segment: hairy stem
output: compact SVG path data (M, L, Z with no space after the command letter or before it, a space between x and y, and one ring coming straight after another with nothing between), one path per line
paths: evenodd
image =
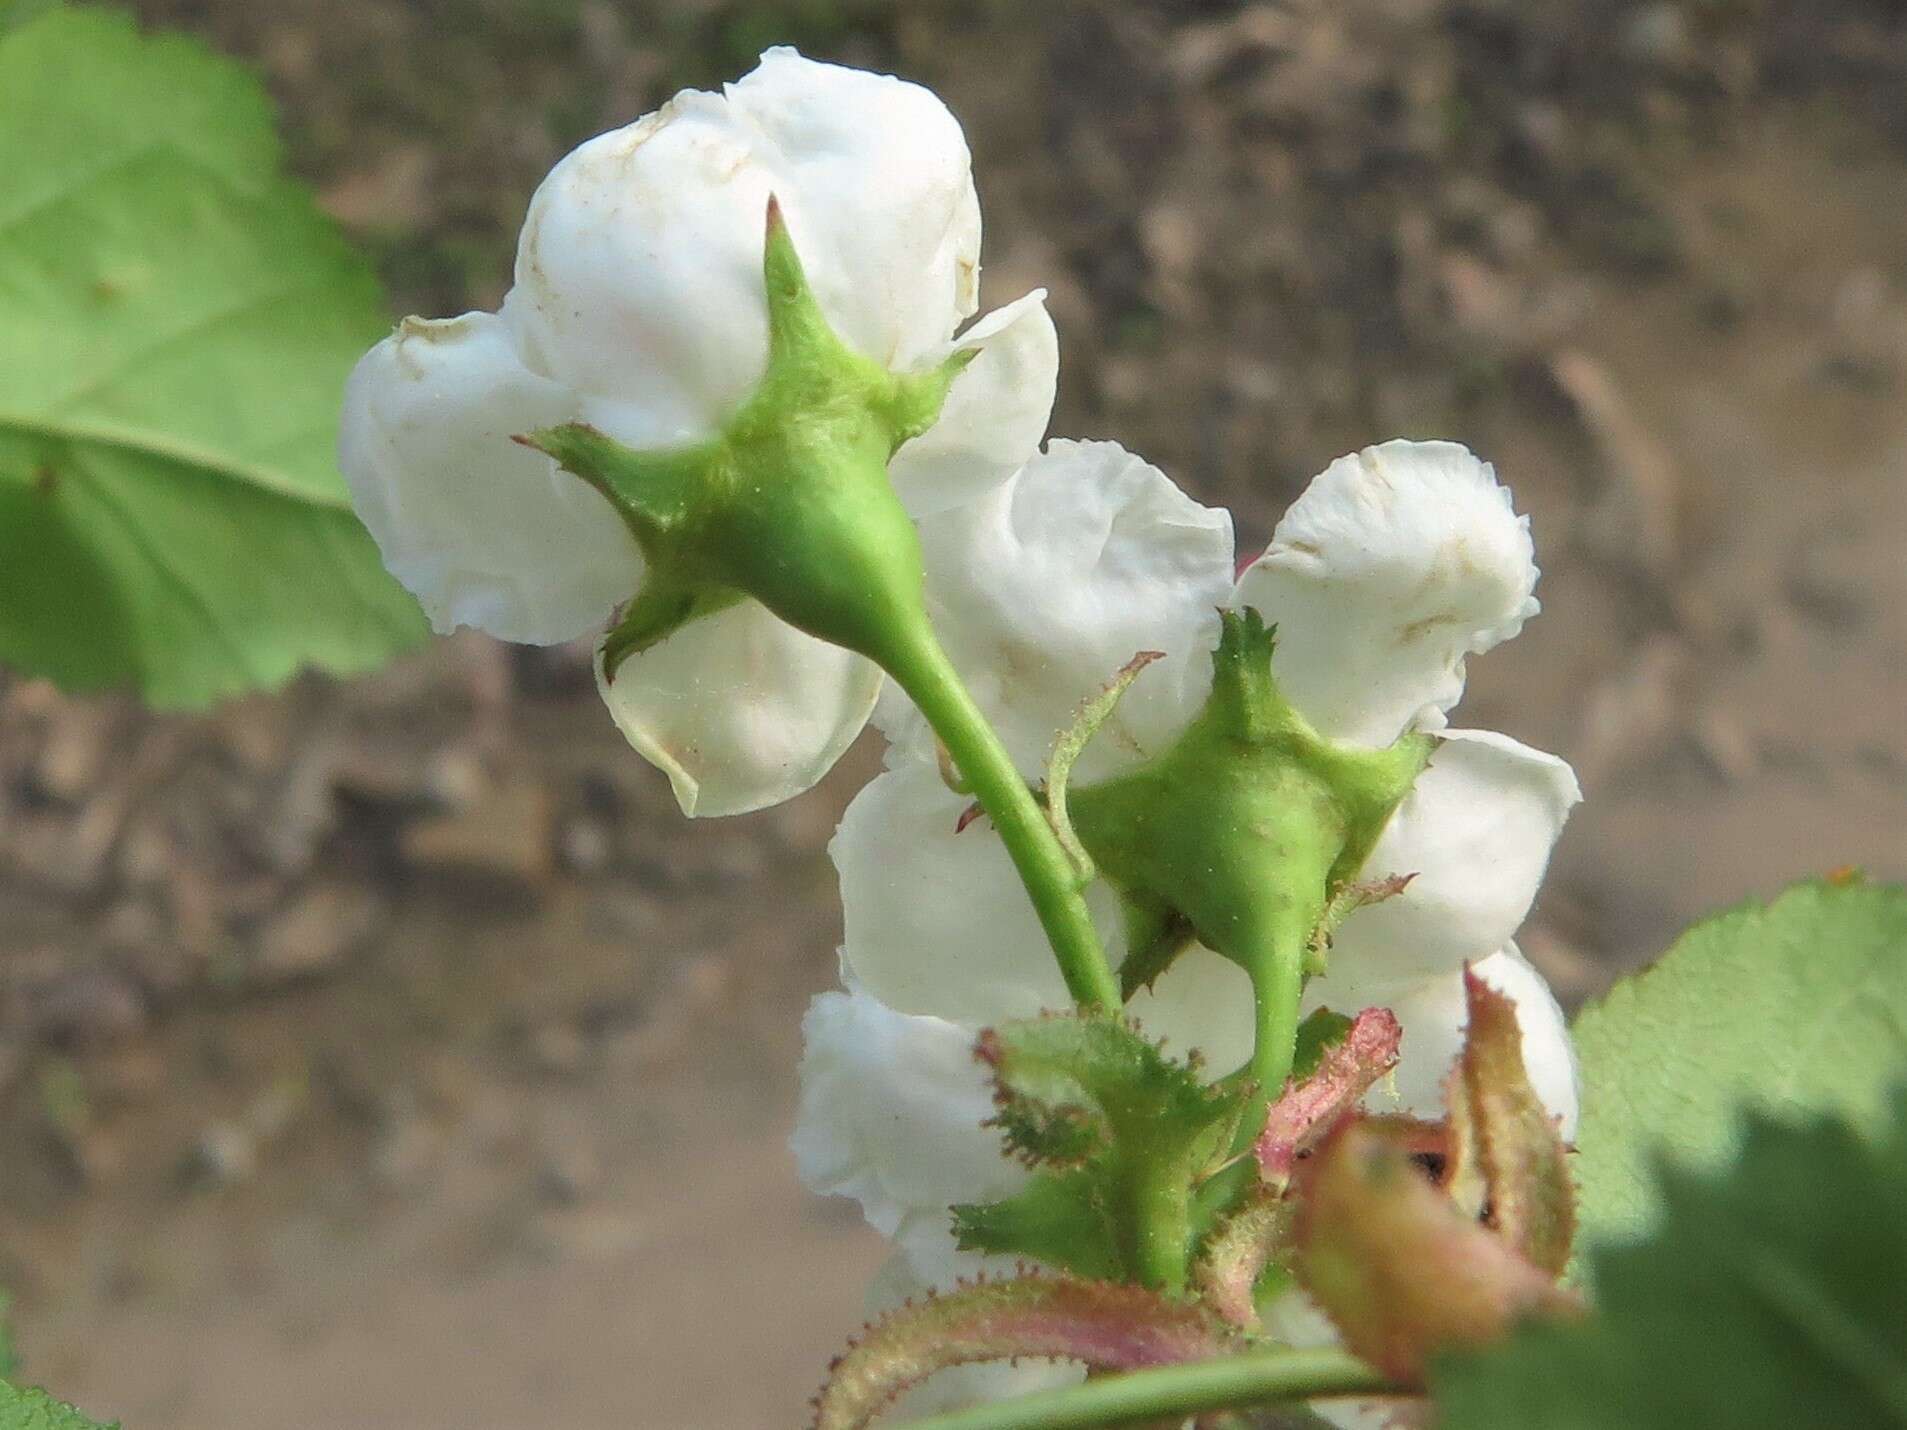
M1041 807L931 632L924 629L880 662L925 715L1007 847L1056 956L1071 995L1080 1006L1116 1011L1122 1006L1120 992L1083 899L1076 870Z
M1080 1430L1164 1420L1169 1423L1202 1412L1253 1407L1280 1401L1350 1395L1382 1394L1391 1389L1382 1374L1343 1350L1279 1347L1214 1360L1135 1371L913 1422L910 1430Z
M1191 1196L1183 1178L1173 1170L1146 1167L1140 1169L1133 1195L1132 1211L1136 1243L1135 1257L1143 1283L1176 1296L1184 1293L1188 1278L1191 1252L1190 1216Z

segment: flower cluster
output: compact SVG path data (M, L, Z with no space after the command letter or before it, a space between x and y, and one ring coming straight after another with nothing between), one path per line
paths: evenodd
M1392 442L1340 459L1314 480L1236 580L1230 517L1190 499L1160 472L1113 444L1056 441L997 491L924 523L931 607L949 646L1029 777L1036 778L1054 731L1135 649L1165 652L1139 677L1080 763L1082 778L1112 778L1170 744L1204 700L1221 606L1252 605L1278 624L1276 669L1293 702L1326 733L1375 748L1412 729L1437 731L1439 745L1367 860L1362 877L1412 876L1399 894L1352 911L1334 933L1327 972L1307 984L1306 1008L1390 1008L1403 1026L1402 1061L1368 1104L1435 1118L1463 1037L1465 965L1516 1002L1534 1085L1569 1137L1577 1115L1576 1067L1560 1010L1543 980L1513 944L1579 789L1566 763L1499 734L1445 728L1463 686L1465 659L1515 635L1535 611L1532 539L1489 467L1455 444ZM858 1199L870 1223L898 1244L883 1293L903 1297L989 1268L986 1259L955 1248L947 1206L1009 1196L1026 1172L1000 1156L985 1076L970 1054L977 1029L1068 1003L999 841L943 780L917 713L891 696L875 718L893 743L888 766L852 803L832 848L844 895L843 992L821 995L809 1014L796 1154L809 1186ZM1192 948L1127 1006L1144 1028L1224 1074L1244 1063L1252 1048L1252 988L1241 969L1205 948ZM1043 1376L1044 1372L952 1372L938 1384L942 1399ZM1109 889L1090 894L1108 949L1125 956L1125 931ZM1322 1325L1295 1297L1272 1322L1308 1339Z
M977 308L980 215L959 125L925 89L776 51L721 95L691 92L566 157L534 197L501 311L406 323L361 362L347 394L341 463L385 559L437 622L538 644L597 637L599 682L615 720L693 814L739 813L789 797L817 781L871 718L890 742L887 768L852 802L832 847L844 900L843 991L821 995L809 1013L795 1154L812 1188L853 1197L898 1249L875 1297L893 1302L988 1266L957 1243L949 1208L1013 1197L1029 1172L1002 1156L988 1081L973 1052L982 1030L1085 1001L1054 959L1052 909L1036 914L1023 828L976 817L966 755L951 758L925 689L988 724L1019 810L1070 853L1082 915L1125 980L1126 1014L1218 1081L1239 1071L1283 1081L1300 1013L1388 1009L1402 1030L1401 1058L1365 1106L1435 1118L1465 1034L1467 969L1514 1003L1530 1085L1568 1138L1578 1112L1574 1059L1556 1000L1513 943L1578 790L1567 764L1498 733L1448 728L1470 658L1516 635L1537 609L1532 537L1491 468L1454 443L1394 441L1333 461L1288 510L1267 549L1239 565L1228 513L1198 504L1157 469L1110 442L1042 441L1054 396L1058 341L1037 292L960 330ZM876 590L828 558L862 519L896 579ZM905 678L865 629L918 617L931 647ZM1328 1333L1296 1291L1266 1310L1270 1331L1301 1342ZM1000 1388L961 1369L930 1386L942 1402ZM806 581L833 601L878 608L842 624L823 600L790 599ZM1080 724L1082 710L1122 670L1130 683Z

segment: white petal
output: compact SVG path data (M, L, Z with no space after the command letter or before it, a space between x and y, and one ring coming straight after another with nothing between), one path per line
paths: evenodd
M1008 482L973 503L921 522L930 614L952 659L1023 772L1037 777L1058 731L1071 724L1076 710L1140 650L1164 650L1168 657L1143 671L1076 767L1082 783L1102 777L1166 746L1200 707L1210 686L1209 653L1216 644L1217 610L1230 592L1232 535L1229 513L1196 504L1157 470L1113 443L1055 441Z
M502 323L492 314L475 313L444 321L409 319L359 361L347 384L342 416L339 459L358 513L375 538L388 568L417 597L439 632L467 624L507 640L550 645L599 630L616 604L628 598L640 582L641 558L626 528L600 494L510 438L574 418L574 398L524 368Z
M1017 1257L959 1250L950 1215L943 1210L937 1213L916 1213L906 1218L893 1236L899 1265L891 1263L877 1273L876 1288L885 1282L889 1294L899 1289L908 1297L927 1289L946 1291L976 1279L1012 1276L1024 1263Z
M932 766L910 762L884 772L860 791L846 812L830 850L840 875L844 922L843 959L852 976L883 1002L908 1013L931 1014L977 1027L1036 1014L1044 1009L1070 1006L1070 998L1038 921L1002 842L984 817L955 832L968 800L947 790ZM1116 923L1110 892L1099 886L1087 895L1104 930Z
M926 433L901 447L889 465L890 476L903 505L917 518L941 512L975 498L1004 481L1038 453L1055 398L1058 363L1057 335L1045 304L1045 290L1039 290L983 317L925 365L932 366L957 352L978 349L980 354L953 382L938 421Z
M767 199L777 195L816 296L839 333L863 352L895 370L910 369L943 344L974 306L980 227L967 150L957 122L931 92L896 79L809 61L788 50L772 50L757 70L720 95L686 90L652 115L580 146L554 168L532 200L518 251L515 288L505 309L537 370L618 404L595 415L616 437L637 447L673 445L706 437L754 386L766 361L766 309L761 269Z
M1249 1061L1254 1041L1253 997L1250 980L1241 967L1200 945L1181 955L1150 989L1137 994L1126 1006L1150 1038L1164 1038L1167 1052L1178 1057L1195 1048L1204 1057L1204 1076L1213 1079L1231 1073Z
M791 628L751 600L688 624L653 648L626 658L612 683L604 681L600 651L597 660L598 686L614 720L631 745L668 775L683 813L692 816L739 814L773 805L808 790L828 772L865 725L878 697L882 676L871 662Z
M1492 468L1455 443L1392 441L1339 459L1317 477L1279 523L1269 548L1239 579L1236 601L1256 608L1279 628L1275 667L1287 696L1326 734L1371 745L1387 744L1406 728L1437 729L1463 692L1465 655L1485 651L1516 634L1539 607L1532 594L1537 576L1527 518L1519 518Z
M894 77L806 60L789 47L765 51L757 70L726 90L728 97L774 144L796 195L811 219L816 245L838 256L839 288L832 291L811 275L822 303L847 339L894 371L914 368L977 308L981 225L968 148L957 120L933 91Z
M891 1010L863 991L818 995L803 1022L806 1046L800 1070L801 1094L792 1144L801 1177L816 1192L858 1199L871 1225L893 1237L911 1215L944 1225L952 1203L996 1200L1012 1193L1024 1182L1026 1171L1003 1154L998 1130L981 1126L995 1114L987 1078L974 1056L975 1030L937 1018L911 1016Z
M979 1027L1072 1005L1055 960L1001 841L984 817L954 832L970 801L947 790L933 767L903 760L871 782L850 805L830 850L841 876L845 931L843 963L855 981L894 1007ZM1248 978L1237 966L1204 948L1194 948L1127 1007L1151 1038L1163 1038L1174 1055L1199 1050L1213 1078L1245 1063L1252 1047L1252 997ZM1116 968L1126 954L1123 927L1112 891L1100 882L1085 895L1109 958Z
M1373 1089L1364 1104L1376 1111L1396 1111L1437 1119L1444 1114L1443 1082L1461 1050L1467 1014L1461 970L1401 981L1364 980L1335 969L1306 988L1304 1011L1326 1006L1349 1015L1372 1005L1391 1008L1403 1026L1400 1060L1391 1077ZM1511 944L1471 966L1490 986L1515 1001L1526 1066L1539 1097L1560 1122L1564 1138L1574 1137L1580 1108L1580 1088L1575 1053L1561 1009L1544 979Z
M845 936L842 957L851 978L886 1003L911 1013L935 1015L978 1027L1072 1005L1051 950L998 835L983 817L954 832L970 801L948 790L932 766L903 758L865 787L850 805L830 849L841 878ZM1248 1061L1253 1039L1252 996L1248 977L1234 964L1205 948L1194 948L1127 1007L1151 1038L1163 1038L1175 1056L1198 1049L1212 1078L1229 1072ZM1085 895L1109 958L1116 968L1126 955L1124 929L1112 891L1098 882Z
M1085 1377L1082 1366L1029 1359L1015 1365L1004 1363L977 1364L939 1372L903 1397L875 1423L898 1427L926 1417L978 1405L993 1403L1038 1391L1079 1383ZM916 1257L905 1251L896 1254L879 1272L870 1288L868 1302L870 1318L922 1297L929 1289L950 1290L961 1279L981 1274L1012 1275L1015 1267L1010 1260L952 1251L950 1237L946 1253L932 1258L941 1274L923 1277Z
M1332 965L1363 978L1401 977L1417 971L1447 970L1482 957L1509 940L1527 915L1569 812L1582 796L1568 763L1494 732L1444 731L1444 741L1386 828L1360 876L1368 880L1395 874L1416 874L1402 894L1355 911L1338 931L1330 954Z

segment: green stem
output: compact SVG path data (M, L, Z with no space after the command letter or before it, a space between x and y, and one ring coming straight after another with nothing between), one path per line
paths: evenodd
M1122 1005L1118 984L1107 961L1080 889L1077 873L1041 807L930 630L923 628L881 663L925 715L1007 847L1055 953L1070 993L1079 1005L1117 1011Z
M1282 938L1262 963L1254 980L1255 1039L1250 1072L1267 1102L1281 1094L1293 1068L1303 979L1303 943Z
M1102 1427L1161 1420L1171 1421L1202 1412L1253 1407L1273 1402L1338 1396L1395 1393L1379 1372L1342 1350L1275 1348L1207 1361L1135 1371L913 1422L909 1430L1097 1430Z
M1132 1194L1132 1218L1135 1238L1134 1259L1144 1283L1174 1296L1183 1295L1188 1278L1192 1239L1190 1221L1191 1193L1178 1169L1142 1165L1137 1169Z
M1304 936L1294 936L1293 929L1304 920L1278 920L1260 940L1250 971L1254 997L1254 1048L1247 1072L1255 1086L1240 1122L1237 1152L1255 1143L1262 1128L1267 1107L1282 1093L1293 1069L1304 975ZM1291 923L1293 928L1279 928L1280 923Z

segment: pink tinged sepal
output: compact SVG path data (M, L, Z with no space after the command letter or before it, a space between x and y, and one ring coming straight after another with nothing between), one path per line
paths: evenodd
M1558 1124L1533 1088L1524 1060L1522 1036L1514 1002L1466 967L1467 1036L1464 1051L1446 1083L1450 1133L1450 1159L1444 1180L1459 1205L1479 1215L1503 1240L1541 1270L1559 1276L1567 1263L1575 1227L1574 1189Z
M1206 1307L1134 1286L1061 1275L1029 1274L1006 1280L984 1280L908 1304L875 1322L831 1368L828 1380L815 1400L814 1430L863 1430L905 1391L935 1373L956 1366L1029 1357L1071 1360L1100 1371L1118 1371L1215 1358L1243 1348L1237 1330Z
M1420 1384L1429 1358L1447 1349L1488 1344L1527 1316L1569 1316L1581 1310L1579 1298L1555 1284L1568 1257L1574 1224L1573 1190L1560 1131L1531 1083L1514 1002L1466 968L1467 1027L1464 1048L1446 1084L1450 1115L1443 1129L1356 1116L1344 1116L1298 1173L1294 1264L1305 1288L1329 1316L1350 1348L1405 1384Z
M1371 1008L1358 1013L1342 1040L1326 1050L1314 1074L1301 1081L1290 1081L1268 1112L1266 1125L1257 1142L1256 1152L1264 1179L1277 1188L1288 1184L1301 1158L1323 1140L1339 1119L1354 1110L1367 1091L1397 1064L1402 1037L1401 1025L1389 1009Z
M1488 1344L1527 1316L1575 1314L1581 1303L1506 1241L1466 1213L1430 1179L1408 1151L1379 1126L1347 1118L1330 1134L1300 1179L1296 1266L1304 1287L1332 1319L1348 1347L1405 1385L1421 1384L1428 1360L1444 1350Z

